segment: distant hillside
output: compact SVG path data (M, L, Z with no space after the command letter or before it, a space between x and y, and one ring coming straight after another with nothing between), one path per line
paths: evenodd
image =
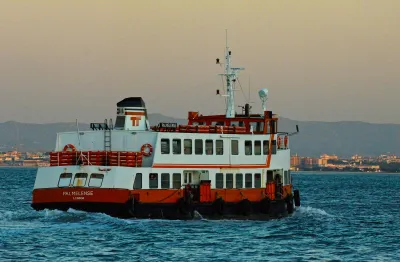
M304 122L281 118L279 125L279 131L295 131L295 124L299 125L300 133L291 138L291 148L293 154L298 153L299 155L312 156L316 157L324 153L332 154L336 154L340 156L350 156L354 154L369 155L377 155L390 152L399 154L400 142L400 125L392 124L373 124L361 122ZM18 149L22 151L49 151L54 149L57 132L72 131L76 130L76 123L31 124L8 121L10 122L0 123L0 151L6 151L19 144ZM150 125L155 125L159 122L176 122L179 124L186 123L186 119L177 119L159 114L149 114ZM81 123L79 125L79 130L88 130L90 125Z

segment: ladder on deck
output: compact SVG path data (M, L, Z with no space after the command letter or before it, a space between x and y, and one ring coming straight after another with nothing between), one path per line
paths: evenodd
M107 152L111 151L111 131L113 128L112 120L110 119L109 123L107 119L105 119L104 139L104 150Z

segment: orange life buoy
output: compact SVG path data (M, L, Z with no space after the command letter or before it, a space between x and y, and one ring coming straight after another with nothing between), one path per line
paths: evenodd
M282 137L278 136L278 149L280 149L281 143L281 138Z
M152 150L153 150L151 145L147 143L147 144L142 145L141 150L142 155L147 157L151 155L152 154Z
M64 146L63 151L71 151L75 152L76 151L76 147L72 144L68 144ZM72 150L69 150L70 149Z
M286 149L288 146L288 137L287 134L284 138L284 145Z

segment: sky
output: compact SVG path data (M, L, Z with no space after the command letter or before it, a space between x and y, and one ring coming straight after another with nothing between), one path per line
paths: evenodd
M285 1L253 0L246 1L232 0L134 0L107 1L95 0L44 0L26 1L2 0L0 4L0 122L11 120L33 123L68 122L98 122L108 118L115 118L117 102L126 97L141 96L145 101L149 113L160 113L171 117L187 118L187 111L199 111L204 114L225 114L225 99L215 95L217 89L223 89L220 74L224 69L214 63L216 58L224 59L225 32L227 28L229 45L232 51L232 66L247 68L238 76L243 90L235 93L237 106L252 102L253 113L261 112L261 104L257 93L260 88L269 89L268 109L283 117L303 121L362 121L376 123L400 123L399 111L400 79L400 1L379 0Z

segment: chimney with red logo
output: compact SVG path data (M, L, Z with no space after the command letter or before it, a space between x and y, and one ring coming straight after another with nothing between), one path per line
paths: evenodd
M120 130L144 131L149 130L149 125L147 116L147 112L144 101L141 97L128 97L117 103L117 116L115 125L113 129Z

